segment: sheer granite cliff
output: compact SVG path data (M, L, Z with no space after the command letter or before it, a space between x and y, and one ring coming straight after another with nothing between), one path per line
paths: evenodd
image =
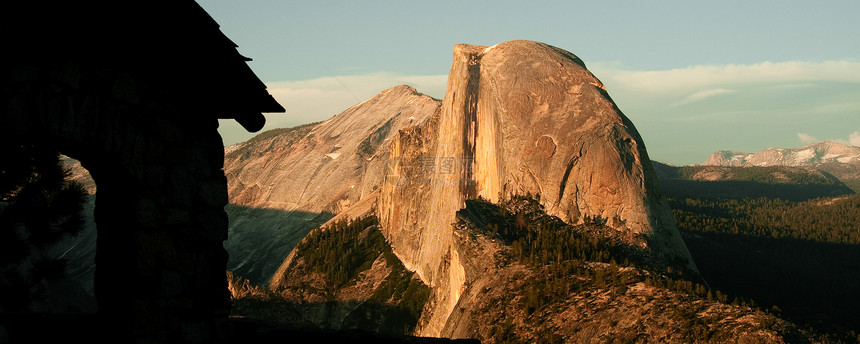
M390 151L388 175L382 185L377 210L383 231L393 250L407 268L415 271L434 291L418 330L419 335L439 336L464 289L465 277L461 253L453 244L452 222L466 200L480 197L495 202L516 194L537 194L548 213L570 223L578 223L595 218L604 219L608 226L624 233L627 243L648 249L657 258L677 261L695 271L695 266L678 232L669 207L663 197L642 140L632 123L618 109L599 80L588 71L581 60L569 52L541 43L528 41L511 41L488 47L460 44L455 46L446 93L439 116L423 126L398 132Z

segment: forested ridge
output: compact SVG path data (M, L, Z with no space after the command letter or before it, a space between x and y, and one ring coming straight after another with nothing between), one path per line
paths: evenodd
M775 333L787 340L808 340L811 333L802 331L775 315L778 309L761 307L751 298L713 288L702 281L696 273L684 269L682 262L668 261L629 243L630 238L605 225L605 219L588 217L583 224L571 225L545 213L538 201L527 195L513 197L496 204L481 200L466 200L466 207L458 212L456 229L463 233L477 233L494 239L504 246L497 259L498 276L514 269L512 281L489 284L478 292L487 298L479 307L486 307L473 316L480 318L476 336L483 341L496 343L537 342L580 342L585 339L569 333L603 333L614 341L631 342L647 340L673 342L731 342L743 337L750 338L761 333ZM580 320L559 322L563 314L583 314ZM525 265L525 271L516 270L519 264ZM829 340L835 337L816 337Z
M680 198L778 198L783 200L800 201L823 197L833 197L854 194L855 192L846 182L825 171L799 167L779 166L756 167L708 166L674 166L652 162L664 192L671 197Z
M809 169L799 167L779 166L758 166L744 167L722 166L680 166L678 167L672 167L675 171L671 177L675 179L692 180L699 180L703 172L718 173L724 175L726 180L752 182L762 184L787 184L810 185L837 185L842 183L831 175L815 172Z
M304 258L313 269L324 274L331 288L340 288L350 280L355 278L360 272L368 269L376 257L384 251L386 244L383 236L376 228L377 221L375 217L364 217L351 222L342 221L334 223L321 230L312 231L296 248L298 255Z
M342 295L362 281L362 273L371 269L375 262L382 258L391 271L379 281L373 281L374 286L365 299L360 300L361 304L346 317L342 326L370 331L374 330L385 333L408 334L413 330L430 295L430 288L422 283L413 272L407 270L392 251L378 227L378 219L372 215L359 218L333 222L313 231L295 247L296 260L301 259L304 266L321 276L324 282L323 288L318 289L299 283L273 291L282 295L315 295L323 298L328 302L340 302L337 295ZM294 302L302 303L304 297L288 298ZM299 270L299 275L306 274L307 270ZM295 273L286 277L299 278ZM294 263L289 269L295 269Z
M582 225L570 225L553 216L546 215L542 206L530 196L515 196L510 200L503 200L499 205L480 200L466 200L466 207L461 214L467 211L480 214L485 226L477 226L484 234L496 237L511 248L503 256L508 261L518 261L545 273L545 280L553 283L541 283L531 287L546 291L556 290L575 291L589 286L600 288L611 287L622 287L633 282L641 282L703 297L752 306L756 303L752 300L737 296L731 296L706 286L697 273L687 270L682 261L666 261L664 257L655 258L644 250L624 242L615 230L604 225L606 220L599 218L587 218ZM551 303L564 293L542 291L540 296L526 295L526 308L538 307L543 303ZM624 268L634 268L650 272L646 277L631 278L630 274L624 273ZM591 269L590 263L608 263L608 269ZM568 279L560 276L583 276L592 277L588 279ZM460 226L464 226L464 216L460 215Z

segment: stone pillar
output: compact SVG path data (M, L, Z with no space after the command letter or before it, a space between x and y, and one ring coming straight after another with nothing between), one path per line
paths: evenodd
M211 123L200 123L195 127L178 128L169 122L162 122L163 128L155 127L153 132L117 146L125 148L97 160L91 171L99 187L95 215L98 231L97 267L95 284L100 314L104 315L114 328L133 335L137 339L161 341L211 342L225 339L227 318L229 314L229 297L225 276L227 256L223 243L227 235L227 217L223 207L227 204L226 178L223 173L223 146L216 130L217 121L213 118Z

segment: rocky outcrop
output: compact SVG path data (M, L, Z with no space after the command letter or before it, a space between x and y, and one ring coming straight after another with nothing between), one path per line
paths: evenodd
M226 148L225 173L227 177L230 202L227 208L229 219L229 236L225 246L230 254L228 269L258 285L266 283L293 247L312 229L323 224L333 216L372 196L384 179L391 139L400 129L425 122L439 107L439 101L419 93L412 87L402 85L384 91L376 96L352 107L324 122L265 132L246 142Z
M389 173L382 187L377 210L384 232L394 251L407 267L416 271L435 291L419 334L438 336L462 293L465 277L461 253L453 246L452 227L456 211L462 208L466 199L480 197L494 202L518 193L537 195L550 214L572 223L600 217L611 227L626 234L629 243L650 249L655 255L681 260L689 269L695 267L678 233L670 210L663 197L642 140L635 128L612 101L601 82L588 71L582 61L571 53L542 43L527 41L511 41L488 47L460 44L455 46L447 90L439 116L422 127L400 131L391 148Z

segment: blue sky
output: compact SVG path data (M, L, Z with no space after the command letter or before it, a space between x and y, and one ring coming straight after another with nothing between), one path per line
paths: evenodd
M641 132L651 159L677 164L701 163L716 149L732 149L752 152L771 147L794 147L824 139L860 146L860 20L860 0L830 1L550 1L357 1L197 0L221 26L221 30L237 44L241 53L253 59L249 64L288 113L268 115L268 129L327 119L352 105L399 84L409 84L434 97L442 98L454 43L490 45L517 38L546 42L576 54L605 85L615 101ZM223 120L220 129L226 145L252 138L233 122Z

